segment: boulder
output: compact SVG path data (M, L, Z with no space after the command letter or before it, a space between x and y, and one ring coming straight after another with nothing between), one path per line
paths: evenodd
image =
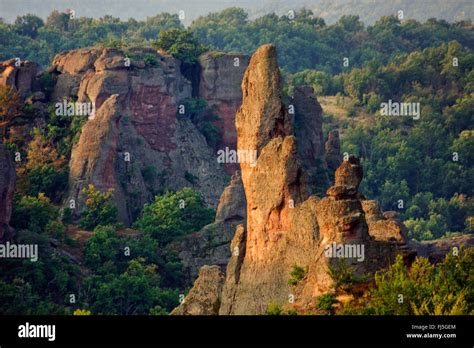
M221 304L221 298L222 288L224 281L224 277L218 266L203 266L199 272L199 276L190 292L184 299L181 304L170 313L172 315L217 315Z

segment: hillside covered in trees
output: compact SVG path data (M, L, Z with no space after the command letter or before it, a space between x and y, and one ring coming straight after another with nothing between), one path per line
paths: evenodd
M119 222L119 211L112 199L113 191L102 191L92 185L83 190L86 205L77 218L64 205L67 195L72 150L78 143L86 118L57 116L52 97L56 77L48 68L57 53L87 46L100 51L111 47L129 53L137 46L164 52L179 60L182 74L191 81L201 55L209 50L214 58L231 51L251 55L261 44L272 43L278 48L278 63L281 68L283 97L291 99L300 86L311 86L322 105L323 137L327 139L331 130L339 130L343 157L356 156L360 158L364 176L359 191L369 199L379 201L383 210L397 212L412 240L423 241L474 233L474 204L472 180L474 176L474 26L470 20L451 22L432 18L422 22L390 16L380 17L367 27L358 16L344 15L330 25L307 9L296 10L294 16L271 14L251 18L245 10L233 7L197 18L186 28L177 14L162 13L139 20L124 20L108 15L98 19L54 11L44 20L33 14L20 16L12 23L0 22L0 61L16 58L38 62L42 69L39 80L48 104L39 117L32 98L23 100L16 92L6 87L0 88L0 121L2 142L11 153L19 153L25 160L16 167L16 185L11 223L20 241L39 244L46 251L62 245L62 253L52 252L38 262L1 261L0 312L8 314L166 314L176 307L190 288L176 246L183 238L206 228L213 229L215 211L195 189L163 190L146 189L153 193L153 199L135 209L128 225ZM468 272L473 252L462 250L462 257L448 256L437 269L420 259L408 271L400 260L375 278L371 295L373 300L365 313L360 302L337 311L346 314L473 314L472 277ZM223 115L204 114L208 103L193 92L185 101L186 115L202 136L203 142L213 150L222 142L213 121ZM381 114L382 103L401 101L419 106L418 113L407 117L394 117ZM414 305L398 308L388 299L390 290L409 286ZM146 184L169 180L166 172L147 167L140 169ZM335 298L328 296L318 300L316 313L334 313ZM152 69L162 63L145 51L139 53L144 67ZM347 274L340 275L339 288L364 282ZM451 306L440 308L441 298L429 299L433 291L451 299ZM295 285L305 276L305 269L294 268ZM200 179L186 170L185 178L192 187ZM32 127L27 135L16 130L26 124ZM283 314L277 305L266 314ZM449 278L448 273L458 271L461 276ZM133 167L123 180L131 180ZM126 251L134 250L131 261ZM334 180L334 173L323 173Z

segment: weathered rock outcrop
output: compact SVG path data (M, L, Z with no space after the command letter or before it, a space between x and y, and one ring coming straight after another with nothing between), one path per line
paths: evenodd
M63 97L77 94L79 103L92 103L96 109L95 117L90 117L83 129L79 142L73 149L71 161L69 201L75 199L77 208L83 206L84 197L81 191L91 183L102 189L111 188L115 190L115 202L119 206L120 220L127 224L137 215L143 204L150 201L155 194L168 188L175 189L190 186L201 192L209 206L215 206L225 185L225 173L216 161L216 157L203 136L189 118L177 116L179 103L192 95L190 82L181 74L179 61L169 56L164 56L149 48L131 48L124 50L107 48L103 49L82 49L61 54L55 58L53 71L58 74L54 96ZM107 134L98 128L106 124ZM113 99L105 104L113 94ZM61 86L62 75L65 81Z
M119 127L118 122L121 116L121 109L118 95L111 95L97 112L96 116L84 125L81 136L77 145L71 156L70 167L71 178L70 195L71 199L75 199L79 202L84 202L86 198L82 189L86 188L88 184L92 184L98 189L102 191L113 189L116 203L122 219L127 222L128 214L125 195L118 181L118 177L116 174L116 157L118 156L119 136Z
M303 204L307 195L300 180L301 172L298 161L292 119L281 100L279 85L280 79L275 46L265 45L258 49L251 59L242 83L243 103L236 118L238 150L250 151L257 150L258 158L256 165L252 166L248 163L241 163L242 178L247 200L247 225L245 254L241 265L237 284L235 275L228 276L224 291L235 295L231 298L223 297L223 307L229 309L228 313L223 310L221 314L251 314L262 313L272 300L288 299L288 274L293 264L308 264L311 256L310 252L314 247L318 237L314 235L317 224L316 219L310 216L311 206L315 205L315 200L309 200ZM295 224L296 220L302 223Z
M201 267L205 265L218 265L224 273L231 253L229 246L234 236L236 228L240 224L245 224L246 220L246 201L239 170L232 177L230 184L226 187L221 196L217 209L215 222L206 226L197 232L187 236L182 240L171 244L170 249L174 250L178 255L182 262L187 281L191 283L195 280Z
M224 276L219 267L215 266L203 266L200 271L198 278L189 293L179 306L170 313L172 315L217 315L221 304L221 298L222 288L224 280Z
M15 167L10 154L4 146L3 144L0 144L0 218L0 241L11 238L14 230L9 226L12 210L13 195L15 188L15 182L16 178Z
M327 166L331 174L335 172L334 171L338 168L342 161L340 150L340 145L339 134L338 130L333 130L328 133L328 138L325 144Z
M209 109L208 111L220 118L213 123L219 130L222 138L221 142L217 145L218 149L223 149L227 148L235 150L237 138L235 124L235 115L241 104L242 98L241 82L245 71L248 65L249 57L243 54L233 53L207 52L199 57L199 63L201 69L199 87L199 97L207 101ZM228 173L232 173L239 168L238 164L226 163L224 166Z
M94 63L100 54L100 49L96 48L84 48L75 50L64 52L55 56L53 60L52 65L48 71L56 77L56 82L51 98L55 101L70 97L77 97L81 79L86 72L93 68Z
M38 70L38 65L35 63L27 60L25 61L18 61L15 59L11 59L6 61L0 62L0 86L8 86L15 89L19 92L22 97L29 95L33 90L34 84Z
M459 253L460 247L469 248L474 248L474 236L471 234L468 235L463 235L449 238L445 238L436 240L419 242L415 241L410 241L409 243L412 247L416 249L418 256L426 257L430 262L435 263L442 262L448 253L454 251L455 246Z
M246 217L246 201L240 171L236 171L232 176L231 181L222 193L216 213L216 222L236 222L240 223L244 221Z
M406 244L408 241L406 228L400 221L390 214L382 214L380 207L377 201L371 200L361 200L362 206L365 213L366 220L368 224L370 235L375 239L381 241L393 241L402 244Z
M258 151L258 160L254 166L248 163L241 163L242 179L247 201L247 225L238 227L231 245L232 254L227 267L226 281L223 288L220 314L262 314L270 303L305 309L314 306L314 297L334 290L334 281L329 275L329 269L340 265L341 255L328 255L327 249L337 244L354 253L342 256L356 274L369 273L387 265L399 253L402 245L409 251L403 241L380 233L379 229L390 221L380 217L373 208L370 225L366 220L363 204L365 198L357 191L363 175L359 161L353 157L342 163L335 173L335 184L327 190L327 196L322 199L310 195L306 171L315 168L305 162L312 159L305 151L299 150L299 146L306 150L311 147L304 141L297 142L294 121L281 99L279 85L280 79L275 47L269 44L259 48L252 57L242 83L243 103L237 114L236 121L238 150ZM307 270L306 276L295 285L289 285L290 273L295 264ZM322 144L319 134L320 122L317 120L307 125L317 128L305 132L317 147ZM395 236L402 235L398 229L390 233ZM371 235L371 225L376 227ZM300 113L306 113L300 105Z
M329 181L325 153L325 146L322 127L322 109L315 96L312 88L308 86L299 86L295 88L293 100L290 101L295 109L295 133L297 144L298 156L301 162L305 175L304 180L309 193L314 194L324 194L329 185Z

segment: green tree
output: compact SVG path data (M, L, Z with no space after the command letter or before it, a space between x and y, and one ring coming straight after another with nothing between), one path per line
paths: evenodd
M27 229L33 232L42 233L50 220L55 220L58 216L58 210L43 193L39 193L37 197L27 196L16 196L14 201L11 224L16 228L23 229Z
M199 230L206 225L212 222L214 217L214 211L206 207L200 194L190 188L185 188L175 193L168 193L162 196L156 196L153 203L145 205L141 214L134 227L154 237L161 244L165 244L176 238Z
M162 49L185 64L195 64L199 55L206 51L206 47L198 42L191 31L187 30L173 29L164 30L160 32L157 40L153 44L153 48Z
M57 30L58 31L63 32L68 30L68 26L70 19L70 15L66 13L60 13L59 11L55 10L50 13L50 14L47 18L45 26L51 29Z
M150 264L146 265L143 259L139 258L130 261L128 267L124 273L118 275L112 274L101 276L90 276L84 280L83 290L86 298L87 307L95 314L122 315L142 315L149 314L152 309L158 306L169 311L179 304L179 297L177 291L164 289L160 288L160 278L157 272L156 265Z
M424 258L417 258L411 266L410 270L404 265L402 257L398 256L396 262L386 270L377 272L375 279L375 286L370 295L369 306L375 314L390 315L448 315L473 314L473 298L472 285L474 280L472 272L472 265L474 254L472 249L460 249L458 255L448 254L442 263L435 268Z
M113 190L111 189L103 193L98 190L97 191L93 185L89 185L88 188L83 189L83 191L87 196L86 203L86 208L81 213L80 226L84 228L91 229L95 228L96 226L103 225L112 224L117 222L117 215L118 211L116 206L111 201Z
M17 17L13 25L13 29L19 34L24 36L28 36L34 39L37 35L38 29L45 25L43 21L40 17L30 14L25 15Z

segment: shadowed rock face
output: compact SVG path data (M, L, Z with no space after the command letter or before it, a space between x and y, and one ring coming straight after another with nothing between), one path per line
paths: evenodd
M293 99L288 102L295 106L295 134L297 143L298 157L301 162L305 176L303 179L310 194L323 194L329 185L325 153L325 145L323 137L322 122L322 109L315 96L312 87L306 86L296 86Z
M249 57L243 54L233 53L208 52L203 54L199 58L199 62L201 69L199 87L199 97L206 100L208 104L209 110L213 115L217 115L220 118L214 122L222 137L222 141L217 144L217 149L224 149L227 147L235 150L237 138L235 124L235 115L242 102L242 97L241 82L245 71L248 65ZM227 172L231 174L240 167L236 164L226 163L224 166Z
M9 226L12 210L13 196L15 188L16 175L15 170L15 166L9 153L6 149L3 144L0 144L0 220L0 241L11 238L14 230Z
M202 193L208 205L215 207L225 184L225 174L223 168L217 163L215 154L191 120L177 115L180 102L192 95L190 82L181 74L179 61L169 56L164 56L149 48L130 48L125 51L117 49L81 49L61 54L56 57L51 71L58 76L54 96L60 98L77 95L79 102L89 102L95 105L96 113L94 118L88 120L72 153L68 202L73 199L78 207L83 206L84 198L81 192L90 182L101 189L114 188L115 201L119 209L120 220L126 224L136 217L143 205L151 200L155 194L167 188L177 190L187 186L193 187ZM129 65L125 64L126 58L130 58Z
M333 130L328 133L328 138L325 144L326 156L327 166L330 172L332 173L338 168L342 161L340 151L340 146L339 133L337 130Z
M184 271L187 277L186 281L192 284L198 275L199 269L205 265L218 265L224 272L232 253L229 247L234 236L237 226L246 222L246 200L239 170L233 175L230 183L224 190L219 201L216 214L215 222L204 227L199 231L185 237L178 242L172 243L169 247L176 252L182 262Z
M217 315L221 304L221 298L222 288L224 280L224 276L218 266L205 266L200 269L198 280L197 278L193 288L190 291L188 295L179 306L170 313L172 315Z
M416 248L418 255L424 257L428 258L430 262L435 263L442 262L447 254L452 251L456 247L458 251L462 248L460 247L467 248L465 249L474 247L474 236L470 235L465 235L454 237L441 239L437 240L417 242L418 241L409 241L410 245Z

